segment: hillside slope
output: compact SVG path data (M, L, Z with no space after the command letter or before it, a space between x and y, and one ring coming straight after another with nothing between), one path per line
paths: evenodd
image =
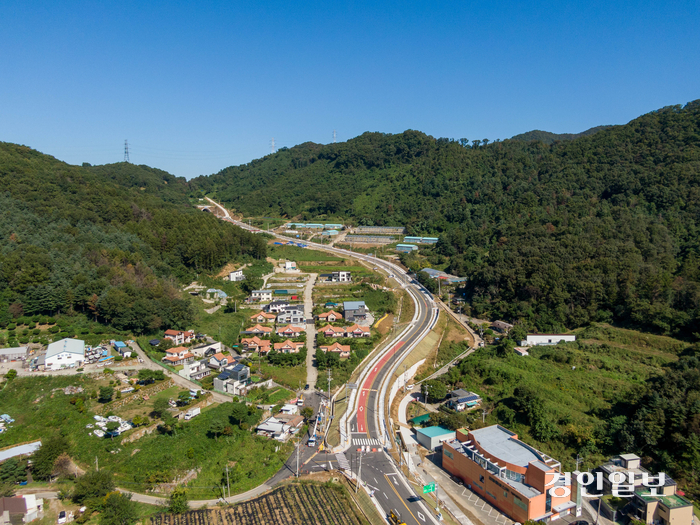
M215 175L192 180L192 186L214 194L231 207L250 215L330 219L341 217L349 224L405 225L410 233L440 235L433 259L450 257L449 271L469 278L466 293L474 314L522 321L529 329L554 330L584 325L591 321L618 321L670 333L691 334L700 323L700 117L700 102L653 111L628 123L573 140L555 143L509 141L468 146L468 142L434 138L413 130L396 135L368 133L347 142L323 146L307 143L244 165L226 169Z
M510 140L521 141L539 141L547 144L551 144L556 141L565 141L592 135L600 131L611 128L613 126L596 126L580 133L569 134L571 133L558 134L540 130L534 130L513 136Z
M126 164L94 168L71 166L23 146L0 142L0 203L3 211L0 232L0 323L6 324L12 316L79 311L89 313L117 328L144 332L166 326L183 326L192 318L188 305L176 296L174 284L191 279L195 272L214 269L238 257L264 257L266 247L264 241L240 229L190 207L185 194L186 185L165 172ZM174 190L148 190L159 180L172 181Z

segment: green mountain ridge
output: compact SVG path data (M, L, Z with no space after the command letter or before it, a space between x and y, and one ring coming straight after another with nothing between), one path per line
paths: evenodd
M529 142L527 141L539 141L547 144L551 144L557 141L562 141L573 140L578 138L592 135L600 131L612 128L614 126L606 125L594 127L579 133L568 133L558 134L540 130L534 130L513 136L510 140Z
M367 133L343 143L324 145L306 143L240 166L229 167L216 174L191 180L192 187L214 195L230 208L247 215L339 222L360 225L403 225L409 233L440 236L440 242L428 256L433 265L449 261L448 271L468 278L466 296L473 314L522 322L527 328L547 331L582 326L592 321L616 322L689 337L700 325L700 223L700 102L671 106L644 115L625 125L608 128L575 139L546 144L542 142L513 140L491 143L435 138L412 129L400 134Z
M4 326L14 317L24 315L84 312L121 330L132 330L139 333L157 330L164 326L185 327L193 315L188 303L179 298L175 285L192 279L196 272L217 269L229 261L249 257L264 257L266 248L262 239L190 206L187 183L159 170L125 163L95 167L72 166L23 146L0 142L0 200L4 217L0 224L0 324Z

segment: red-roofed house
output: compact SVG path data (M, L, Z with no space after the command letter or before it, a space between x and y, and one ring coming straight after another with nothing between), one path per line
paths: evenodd
M255 326L246 330L247 333L251 333L260 335L265 336L269 336L273 332L273 328L260 325L261 324L256 324Z
M191 342L194 338L195 335L193 331L182 331L169 329L165 331L164 337L169 339L174 342L172 344L180 345Z
M194 354L190 353L188 348L182 347L175 347L166 350L166 356L162 360L167 363L173 365L178 365L190 362L194 360Z
M324 321L330 322L334 322L340 319L343 319L343 315L336 312L334 310L330 310L332 311L322 313L318 315L318 319Z
M345 329L341 327L335 327L330 325L326 325L319 330L326 337L345 337Z
M351 347L348 345L340 345L337 341L332 344L327 346L321 346L320 348L324 353L329 352L338 353L340 358L346 358L350 356L351 351Z
M241 343L244 349L248 351L258 351L262 354L266 354L270 350L271 346L271 342L268 340L261 339L255 336L251 338L242 338Z
M301 342L297 343L291 341L291 340L287 339L287 340L281 343L274 343L274 349L279 352L288 354L291 353L297 353L301 350L299 349L305 345Z
M369 327L362 326L355 324L345 329L346 337L370 337L370 331Z
M262 311L255 314L250 317L251 322L260 323L274 323L275 319L276 319L276 315L270 313L262 312Z
M278 336L287 337L298 337L305 332L305 328L290 325L283 327L278 327L276 333Z
M227 365L229 361L228 357L221 353L216 353L210 357L209 364L212 366L220 368L220 369Z

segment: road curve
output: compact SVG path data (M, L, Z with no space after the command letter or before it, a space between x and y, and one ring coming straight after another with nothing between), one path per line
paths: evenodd
M402 268L385 260L339 248L303 241L309 248L363 260L390 273L409 294L414 303L416 312L408 328L390 346L390 350L383 355L363 381L360 388L357 412L350 422L352 431L350 448L348 455L353 471L357 472L363 460L365 465L360 478L373 490L377 503L388 513L389 509L396 511L407 525L424 525L428 523L438 523L433 510L428 508L408 482L402 472L382 446L390 443L392 436L386 431L387 425L384 419L386 399L384 395L388 386L388 380L400 363L427 334L434 325L437 314L437 308L430 293L416 281L410 278ZM224 219L246 230L257 232L261 230L233 219L225 208L207 197L208 201L220 208L224 214ZM362 454L358 450L363 443L371 443L377 451ZM300 242L285 236L271 232L266 232L282 240Z

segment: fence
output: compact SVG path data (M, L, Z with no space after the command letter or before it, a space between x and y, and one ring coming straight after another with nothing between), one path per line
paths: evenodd
M390 244L397 240L393 237L386 237L370 235L348 235L344 238L346 242L357 243L382 244Z
M366 234L405 234L407 230L403 227L393 227L387 226L383 227L379 226L360 226L355 229L355 233Z

